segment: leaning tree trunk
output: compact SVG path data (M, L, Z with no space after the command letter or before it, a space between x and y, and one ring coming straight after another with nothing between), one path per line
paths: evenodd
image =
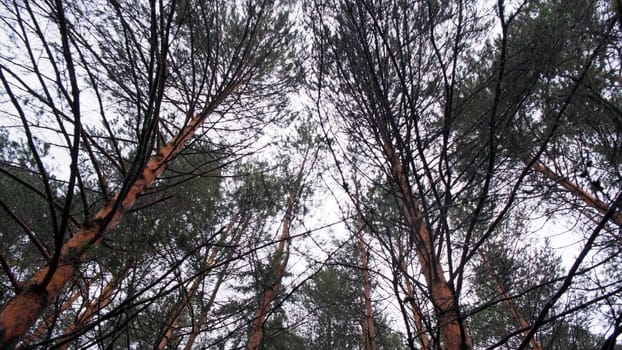
M288 203L288 207L285 214L279 244L273 255L273 260L274 282L263 291L262 297L255 311L255 315L251 324L251 328L246 349L249 350L259 350L262 344L264 335L264 325L268 315L271 311L272 303L280 291L282 286L282 279L287 262L288 255L286 245L289 245L290 228L295 200L291 194Z
M590 207L597 210L601 214L605 214L609 212L610 208L607 204L597 198L593 195L565 177L561 176L540 161L531 162L531 169L543 175L565 189L572 195L579 200L580 200ZM618 211L611 216L611 220L620 227L622 227L622 214ZM530 164L529 160L524 162Z
M282 224L282 229L279 243L273 256L273 260L274 282L264 290L263 295L257 308L251 324L251 329L246 348L248 350L259 350L262 346L264 334L264 325L268 315L271 311L272 303L280 291L282 286L282 278L288 261L290 232L291 223L293 219L294 211L296 205L303 187L303 178L306 164L309 154L309 149L307 149L298 173L294 188L289 194L285 213Z
M518 324L519 328L523 333L525 338L528 335L531 328L520 312L517 305L507 291L498 275L495 271L492 263L486 251L479 250L479 254L483 262L485 269L495 285L500 295L505 301ZM535 337L531 337L530 342L533 350L542 350L542 347Z
M407 223L414 236L414 246L421 269L429 291L431 300L434 306L438 324L446 349L451 350L472 350L472 341L465 328L459 313L459 308L456 295L446 279L444 272L433 245L433 238L430 233L423 213L412 191L402 164L387 136L386 130L381 130L382 146L385 156L391 165L391 172L397 183L402 194L402 210Z
M202 307L199 315L197 319L193 321L193 325L191 330L186 344L183 350L192 350L194 347L194 343L196 339L200 333L203 326L206 322L210 311L214 304L218 293L222 284L225 279L227 272L228 264L224 265L219 273L215 284L212 291L209 299L206 304ZM229 260L232 254L231 252L227 260ZM239 234L238 238L242 236Z
M423 320L423 314L419 305L415 297L415 290L413 284L409 278L406 261L405 258L400 261L400 268L404 276L406 292L407 298L406 299L409 303L415 325L415 329L417 333L417 336L421 344L421 350L430 350L430 341L427 335L425 326ZM404 256L400 247L400 257Z
M22 340L17 347L17 349L25 349L42 337L47 332L51 330L49 328L53 326L54 320L58 315L66 311L81 297L86 298L92 281L98 278L102 274L101 270L98 274L90 279L86 280L84 287L80 288L73 293L69 299L68 299L61 305L56 314L51 315L41 322L38 327Z
M4 304L0 313L0 349L7 349L13 346L33 325L42 314L45 309L62 291L78 267L87 257L88 251L92 248L98 246L105 235L117 226L123 215L134 206L137 199L146 189L150 187L163 172L170 161L179 154L193 135L215 108L228 96L237 90L240 83L228 85L221 95L217 98L201 113L190 119L175 137L161 148L156 155L152 156L123 197L118 197L99 210L92 219L85 222L68 242L62 246L57 266L47 264L37 271L29 282L13 297ZM46 285L42 284L51 268L54 272Z
M217 256L220 251L224 249L225 244L225 240L231 233L239 215L236 213L231 220L222 234L219 244L215 245L211 250L209 257L202 265L189 290L185 292L181 300L173 307L173 311L169 321L166 325L164 330L157 340L157 344L154 349L161 350L166 349L170 341L173 337L174 331L178 328L180 319L184 316L184 310L192 306L190 304L191 299L195 294L200 284L204 280L205 276L213 267L216 261Z
M117 287L122 281L130 267L126 266L125 268L110 280L102 290L99 296L87 304L86 308L77 316L73 323L64 330L63 338L68 340L57 348L60 350L65 350L69 347L69 343L68 339L72 337L74 332L80 329L91 321L93 317L105 307L109 305Z

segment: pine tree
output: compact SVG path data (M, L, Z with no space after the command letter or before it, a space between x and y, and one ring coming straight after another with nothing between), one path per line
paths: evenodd
M43 198L46 204L47 225L52 238L46 263L28 273L4 300L0 318L0 347L12 347L57 299L91 254L118 225L124 215L153 187L170 163L192 142L195 135L213 134L211 140L220 157L236 157L255 137L256 130L277 120L298 77L294 64L292 41L295 35L288 21L287 8L273 3L181 2L176 1L141 3L114 1L94 10L87 4L55 2L3 3L4 27L11 41L2 45L12 56L2 58L0 77L4 95L9 103L2 116L17 120L15 137L24 141L35 164L33 175L43 184ZM69 173L59 191L54 188L54 172L44 151L48 137L59 137L53 151L68 160ZM42 140L36 136L39 132L47 133ZM226 136L218 135L221 130L229 130Z

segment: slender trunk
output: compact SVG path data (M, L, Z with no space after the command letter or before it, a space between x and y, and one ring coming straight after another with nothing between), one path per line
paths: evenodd
M360 267L363 272L363 291L365 306L364 339L364 350L377 350L375 327L373 317L373 311L371 297L371 283L368 265L368 261L367 250L363 236L362 221L359 213L358 222L358 238L360 250Z
M421 350L430 350L430 340L429 340L426 332L426 328L423 322L423 314L419 305L419 303L415 296L415 289L409 277L406 259L403 249L402 244L398 241L397 246L400 262L399 264L400 270L404 277L404 281L406 289L406 300L409 303L415 325L417 336L421 344Z
M215 284L209 299L206 304L202 306L198 318L193 323L192 329L190 333L184 350L192 350L195 341L200 332L202 327L205 323L215 301L217 295L226 275L229 264L228 261L230 261L235 251L234 249L230 249L225 259L226 262L219 273ZM241 232L235 235L233 246L237 245L242 237Z
M77 316L73 323L64 330L63 338L67 339L71 337L72 333L88 323L101 309L109 305L113 294L119 283L129 269L130 268L126 268L116 276L112 277L111 279L102 290L99 296L87 304L86 308ZM61 350L65 350L69 347L69 342L66 342L57 348Z
M417 301L415 297L414 288L413 284L408 277L406 261L403 259L400 265L401 270L404 275L405 282L406 288L407 299L409 303L415 324L417 335L421 344L421 350L430 350L430 342L427 336L426 329L423 323L423 315Z
M157 342L156 350L164 350L173 336L173 333L178 326L180 320L189 304L191 298L195 293L209 269L210 270L214 264L218 253L221 249L221 245L217 245L212 248L210 255L205 263L201 267L201 271L195 278L189 290L185 293L183 297L173 308L173 313L170 321L167 325L165 330ZM222 244L233 229L235 222L237 221L238 215L236 214L229 223L225 231L220 238L220 243Z
M606 214L610 209L608 205L565 177L559 175L540 161L536 161L530 166L533 170L543 175L549 179L557 183L578 199L585 203L588 206L595 209L602 214ZM612 215L611 220L618 226L622 227L622 213L617 212Z
M286 245L288 245L289 235L292 216L295 200L292 194L288 201L288 207L285 214L279 244L273 256L274 283L270 286L266 287L260 302L256 310L251 326L251 330L246 348L248 350L257 350L261 348L264 334L263 330L264 324L271 309L271 304L278 294L282 286L281 282L287 262L287 258Z
M192 350L195 341L200 332L201 328L206 321L209 313L213 305L218 292L226 274L227 266L224 266L222 271L219 274L216 283L208 301L205 306L201 308L201 311L198 318L194 321L192 329L185 347L184 346L184 350Z
M414 244L418 259L428 288L445 346L449 350L472 350L472 341L466 331L459 314L459 308L455 294L445 277L444 272L433 245L433 238L430 233L423 213L411 190L409 182L401 162L394 150L385 132L381 132L382 140L382 146L386 156L390 163L392 173L400 188L402 195L402 209L406 220L414 236Z
M139 195L152 185L165 169L167 164L183 149L194 133L202 124L207 117L224 98L235 91L238 85L230 85L217 100L213 103L202 113L190 119L185 127L170 141L161 148L156 155L152 156L137 178L133 182L123 197L119 197L99 210L92 219L84 223L78 230L73 237L62 246L58 262L53 266L47 264L37 271L29 282L25 284L23 289L5 303L0 311L0 349L11 348L32 326L40 317L49 304L58 297L78 267L87 257L88 251L92 248L99 245L104 235L116 227L124 214L133 207ZM54 271L45 286L42 284L50 270Z
M298 201L299 196L303 186L302 183L306 164L309 154L309 147L305 152L303 160L300 166L294 188L289 194L288 202L282 225L282 230L279 243L273 257L274 283L265 289L261 300L255 312L255 315L251 324L251 329L246 348L248 350L256 350L260 349L263 341L264 334L263 330L264 324L271 309L271 305L278 294L282 286L282 279L287 263L289 255L289 243L291 222L293 218L294 208Z
M421 350L430 350L430 341L427 336L426 329L423 323L423 315L420 308L415 299L412 284L409 280L407 283L408 292L410 297L409 302L410 300L411 311L412 311L418 338L421 344Z
M480 256L484 264L484 266L487 272L492 279L500 295L506 302L512 314L518 323L519 328L523 330L524 337L528 336L530 328L531 328L527 322L522 316L516 304L508 293L499 277L496 273L487 253L483 251L480 251ZM533 350L542 350L541 346L535 337L531 337L530 342Z
M197 276L194 280L189 290L185 293L183 297L174 307L172 316L166 327L165 331L162 334L157 342L157 344L154 348L158 350L165 350L173 336L174 331L178 327L180 319L183 315L184 308L189 305L190 298L195 294L202 280L201 276ZM215 253L215 248L211 253Z
M433 247L428 243L424 243L423 249L418 248L418 253L419 261L422 267L423 274L428 286L437 317L439 325L447 350L472 349L472 342L459 316L459 312L457 302L453 291L445 278L444 273L439 261L433 255ZM425 224L421 224L419 228L419 239L429 242L431 238L428 230Z

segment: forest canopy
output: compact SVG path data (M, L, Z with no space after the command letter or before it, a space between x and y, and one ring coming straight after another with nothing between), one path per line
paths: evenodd
M4 0L0 7L0 349L424 349L620 349L622 323L622 139L622 8L618 0L499 0L495 1L397 0L272 0L32 1Z

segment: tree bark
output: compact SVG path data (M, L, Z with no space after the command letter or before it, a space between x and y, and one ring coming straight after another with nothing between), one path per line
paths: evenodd
M282 230L279 243L273 257L274 282L264 290L260 303L255 311L255 315L251 324L251 329L246 348L248 350L259 350L263 342L264 331L263 327L271 308L272 303L280 291L282 279L287 264L289 253L289 243L291 222L293 218L294 210L303 187L302 183L309 152L309 148L306 149L296 180L295 185L288 197L288 202L282 225Z
M406 174L399 158L390 142L386 130L380 130L383 151L390 164L392 174L396 180L402 194L402 209L406 220L414 236L414 245L424 278L426 282L438 321L438 323L445 346L449 350L472 350L472 341L465 328L460 317L457 299L454 292L445 277L443 269L434 249L433 238L430 233L423 213L412 191Z
M601 214L606 214L610 209L608 205L565 177L561 176L548 167L543 163L537 160L531 164L531 168L535 171L543 175L549 179L557 183L565 189L575 197L583 202L588 206L597 210ZM611 220L620 227L622 227L622 214L618 211L612 215ZM526 161L528 165L531 162Z
M429 292L437 314L438 322L445 345L448 350L463 350L472 349L472 341L468 334L459 316L457 301L454 294L445 277L440 262L433 257L434 252L433 247L429 244L424 244L423 249L417 248L419 260L422 267L423 274L428 286ZM429 242L431 238L428 230L425 224L421 224L419 228L419 239Z
M227 265L225 266L219 274L210 298L205 306L201 308L200 315L194 323L190 334L189 335L188 340L183 350L192 350L195 341L200 332L202 326L206 321L210 310L214 303L217 294L226 274Z
M195 341L200 332L201 328L205 323L217 296L219 290L225 278L229 264L229 262L235 251L234 249L230 249L228 252L225 260L226 262L219 273L215 284L209 299L206 304L202 306L199 316L194 322L186 344L183 350L192 350ZM242 237L242 233L236 233L233 246L237 245Z
M255 311L255 315L251 324L251 329L246 348L248 350L259 350L263 342L264 330L263 331L264 324L271 309L271 305L278 294L282 286L282 279L287 262L287 256L286 247L289 243L290 228L295 200L294 195L290 194L287 207L282 226L282 231L278 246L273 256L274 283L265 288L260 303Z
M518 308L504 287L501 280L494 270L494 268L486 252L480 250L479 254L484 264L486 270L492 279L500 295L506 302L512 314L518 323L519 329L523 329L524 338L529 334L530 327L526 320L523 317ZM533 350L542 350L541 346L535 337L531 337L530 342Z
M91 281L97 278L101 273L101 272L96 276L91 279L86 280L84 287L77 290L72 294L70 298L63 303L56 314L49 316L46 320L42 321L36 329L25 337L19 344L16 349L23 349L27 347L34 342L41 338L44 333L49 330L49 328L52 324L57 316L62 313L69 309L81 296L86 299L88 295L88 291L90 287Z
M427 336L426 329L423 323L423 315L420 308L415 299L414 296L412 284L409 280L407 283L407 291L410 297L410 301L411 311L412 311L418 338L421 344L421 350L430 350L430 341Z
M76 318L73 323L66 328L63 335L67 338L71 337L73 332L79 329L86 324L103 308L109 304L116 288L129 269L127 266L124 270L110 280L103 289L99 296L86 305L87 306ZM66 342L59 346L58 349L65 350L69 347L69 342Z
M190 289L186 292L182 298L173 308L173 313L170 321L167 325L166 328L158 340L155 349L160 350L165 350L173 336L174 331L179 326L179 321L183 315L185 310L189 305L191 297L195 294L200 284L203 280L206 274L213 266L216 260L216 256L221 249L221 245L217 245L212 248L210 255L207 260L201 267L201 272L195 277ZM238 216L236 213L227 226L220 240L220 243L224 243L224 241L229 235L233 229L235 223L237 220Z
M409 303L413 317L418 338L421 344L421 350L430 350L430 341L427 336L426 329L423 323L423 315L417 301L415 297L414 288L413 284L408 277L406 261L402 260L400 267L405 278L406 292ZM401 254L401 248L400 250L400 256Z

